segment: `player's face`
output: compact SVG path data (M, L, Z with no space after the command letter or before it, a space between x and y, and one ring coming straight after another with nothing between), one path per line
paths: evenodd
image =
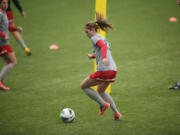
M8 7L8 0L2 0L1 4L0 5L1 9L4 11L6 11Z
M94 30L90 30L86 28L85 27L85 32L88 37L91 38L95 33L95 31Z

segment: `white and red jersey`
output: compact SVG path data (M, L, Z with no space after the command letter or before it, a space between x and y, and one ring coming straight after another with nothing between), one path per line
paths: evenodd
M18 30L17 27L10 25L8 25L8 19L6 14L2 12L0 12L0 46L8 45L9 44L9 40L5 40L5 36L8 36L9 30L12 31L17 31Z
M115 63L113 59L111 54L109 42L107 41L106 40L104 37L98 34L95 34L95 35L91 37L92 44L92 48L93 52L95 55L97 67L97 71L108 71L110 70L117 71L117 68ZM102 59L104 59L105 58L109 60L109 65L106 65L108 66L102 64Z
M9 44L9 40L5 40L5 38L4 40L5 36L8 36L8 31L9 33L8 28L8 20L6 14L5 14L2 12L0 12L0 46L6 45Z

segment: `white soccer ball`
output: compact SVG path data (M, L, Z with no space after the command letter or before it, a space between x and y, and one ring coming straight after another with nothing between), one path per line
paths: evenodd
M72 122L73 121L75 117L75 113L73 109L69 108L64 108L60 113L60 117L63 122Z

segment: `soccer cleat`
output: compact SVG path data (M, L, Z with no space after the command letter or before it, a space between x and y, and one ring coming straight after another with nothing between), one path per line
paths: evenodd
M117 112L114 116L114 120L117 120L123 116L119 113L121 112Z
M27 55L30 56L31 54L31 52L29 48L25 48L24 50Z
M0 81L0 89L5 90L9 90L11 89L3 85L2 81Z
M169 87L169 89L175 90L179 90L180 88L180 86L177 82L176 84Z
M107 110L110 105L108 102L105 102L105 105L100 107L99 115L103 115L106 110Z

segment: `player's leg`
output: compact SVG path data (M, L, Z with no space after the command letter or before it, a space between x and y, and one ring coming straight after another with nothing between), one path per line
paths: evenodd
M5 65L1 71L0 76L0 81L4 81L5 78L9 71L11 71L17 64L17 60L14 52L8 54L6 54L2 56L3 59L5 63Z
M12 33L12 34L18 42L20 45L24 50L28 56L31 55L31 51L30 50L24 42L24 41L20 34L18 33L20 32L15 31L10 33ZM7 11L6 13L8 18L9 24L9 25L13 25L14 27L14 21L13 12L11 11Z
M21 47L23 48L27 55L31 55L31 51L30 50L25 43L22 37L19 32L15 31L11 31L12 34L15 38Z
M105 82L98 85L98 92L104 100L110 104L110 106L114 113L114 118L115 120L119 118L120 116L121 118L121 115L118 110L116 106L112 97L110 96L112 95L110 95L106 92L105 91L108 86L110 83L109 82Z
M8 54L5 54L1 57L4 59L5 65L2 69L0 73L0 87L5 90L10 90L10 89L3 85L3 82L8 73L17 65L17 60L14 52L12 52Z
M112 97L110 96L112 95L110 95L106 92L105 91L109 84L108 82L104 82L104 83L98 85L98 92L103 99L109 103L110 103L110 106L114 113L115 115L118 111Z
M96 81L91 79L90 77L87 77L81 82L80 86L83 90L90 87L95 86L101 83L101 82Z
M96 101L100 106L104 106L105 105L105 101L101 98L97 92L90 87L95 86L101 83L102 82L98 82L94 80L93 81L90 77L86 77L88 78L85 78L82 82L80 86L81 86L81 88L87 96L88 96L92 99Z
M3 55L2 58L3 58L5 63L7 64L5 65L9 64L13 64L11 65L15 66L17 65L17 60L14 52L11 52L11 53Z

